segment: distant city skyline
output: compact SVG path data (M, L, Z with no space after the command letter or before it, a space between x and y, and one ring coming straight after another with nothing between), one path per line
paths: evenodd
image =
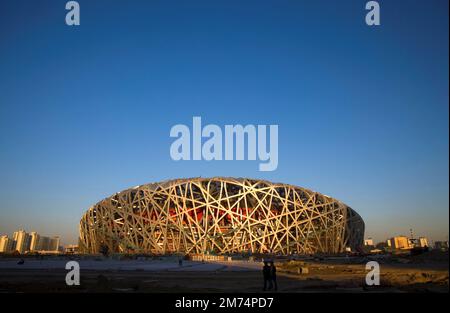
M369 236L364 236L364 245L371 241L374 245L385 242L390 240L394 237L404 237L411 238L411 234L401 233L394 233L390 235L383 239L377 239L373 237ZM426 238L429 242L431 247L434 242L439 241L448 242L448 236L444 238L440 238L436 239L421 235L414 234L413 238L419 240L422 238ZM17 230L11 233L5 233L0 231L0 237L5 236L10 238L14 238L14 234L19 231L24 231L30 234L30 235L34 233L36 234L39 232L33 231L29 232L21 228L17 228ZM74 239L76 240L72 242L61 243L65 246L76 245L78 244L78 239ZM46 236L46 238L50 238L61 237L57 235L53 235L51 236Z
M62 247L60 245L60 240L59 236L55 236L51 237L41 235L38 233L33 231L29 233L25 230L21 229L17 229L11 237L6 234L0 234L0 252L7 253L19 252L21 254L38 252L45 253L57 253L62 251Z
M65 0L45 0L41 1L7 0L0 2L0 179L0 234L11 234L19 228L60 237L63 244L77 243L79 220L89 207L116 192L138 185L181 177L245 177L287 183L318 191L340 200L356 210L366 223L365 238L371 237L377 242L399 235L409 236L410 230L431 240L449 240L449 184L448 1L397 0L381 2L381 26L369 27L365 24L365 1L213 1L139 1L136 5L114 0L95 0L81 3L81 26L65 25ZM170 155L170 128L178 124L191 124L193 116L201 116L204 124L279 125L278 166L274 172L259 172L256 161L173 161Z

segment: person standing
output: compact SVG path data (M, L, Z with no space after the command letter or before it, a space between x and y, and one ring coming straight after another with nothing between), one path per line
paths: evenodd
M271 271L270 266L269 266L267 261L264 261L263 271L262 269L263 274L264 284L263 291L266 291L267 288L267 286L270 291L272 288Z
M278 288L277 283L276 271L276 267L273 261L271 261L270 264L270 277L271 281L270 286L274 285L273 286L275 291L277 291Z

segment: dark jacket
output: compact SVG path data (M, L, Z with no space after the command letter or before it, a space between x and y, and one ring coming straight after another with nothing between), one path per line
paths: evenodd
M276 267L277 266L273 265L271 266L270 267L270 275L272 279L276 278Z
M263 268L263 273L264 279L270 279L271 275L271 269L268 265L264 265Z

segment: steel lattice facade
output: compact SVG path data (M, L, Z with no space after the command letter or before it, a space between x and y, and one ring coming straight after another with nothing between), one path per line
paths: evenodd
M364 223L361 217L348 206L337 200L319 193L295 186L252 179L241 179L217 177L173 180L139 186L118 193L97 203L86 212L80 222L80 248L85 253L97 253L107 245L110 252L129 253L153 253L157 254L178 253L200 253L211 252L221 254L244 252L262 253L267 252L287 254L294 253L304 254L317 253L341 253L349 246L353 251L363 244Z

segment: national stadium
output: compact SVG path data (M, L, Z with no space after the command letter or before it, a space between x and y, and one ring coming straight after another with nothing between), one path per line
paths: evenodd
M117 193L95 204L82 217L79 227L79 242L81 253L99 253L105 248L111 253L188 254L203 254L207 253L222 254L246 253L303 254L325 253L331 254L357 250L362 246L365 226L361 217L351 208L338 200L311 190L291 185L255 179L216 177L204 178L178 179L138 186Z

